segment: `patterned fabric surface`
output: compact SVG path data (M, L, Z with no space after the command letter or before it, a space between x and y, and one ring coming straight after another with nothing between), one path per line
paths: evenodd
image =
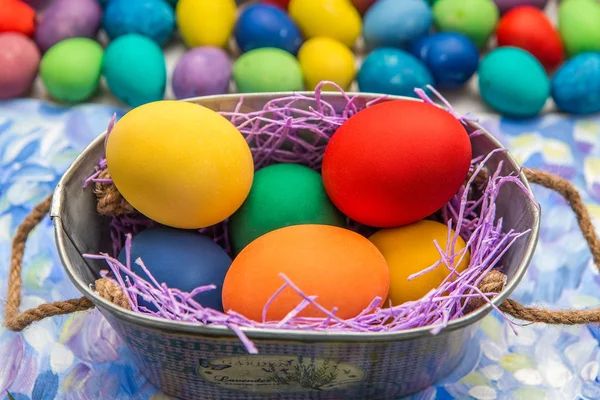
M485 319L478 333L479 341L471 343L467 356L461 365L451 376L411 398L416 400L443 399L599 399L600 329L586 326L567 328L540 326L518 326L516 336L501 316L494 314ZM18 335L0 327L0 399L8 398L7 390L16 400L37 399L168 399L142 376L121 340L99 313L94 311L40 322ZM0 103L0 299L5 300L11 239L18 224L33 206L52 191L62 173L97 133L104 130L112 114L121 110L99 105L87 105L61 109L33 99ZM550 308L583 308L600 306L598 287L600 280L571 210L557 195L536 187L535 193L544 210L540 240L532 266L512 297L522 302ZM515 122L491 117L481 117L485 126L505 144L521 164L555 172L573 181L581 191L595 219L600 220L600 119L574 119L556 116L547 116L530 122ZM50 220L46 220L30 239L25 259L23 309L80 295L64 273L56 252Z

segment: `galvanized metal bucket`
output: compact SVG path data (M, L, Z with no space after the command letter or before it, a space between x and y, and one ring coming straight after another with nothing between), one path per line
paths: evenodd
M75 161L62 178L55 192L51 211L59 253L67 273L78 289L93 302L131 349L141 369L150 381L167 393L185 399L221 400L230 399L393 399L420 391L449 374L460 363L481 319L493 309L489 304L464 317L451 322L441 333L433 336L427 328L414 329L396 333L331 333L245 329L245 333L257 346L259 355L249 355L232 331L222 328L166 320L134 313L118 307L98 296L91 288L100 271L107 268L103 262L82 258L83 253L110 252L109 220L96 212L96 199L92 188L83 189L82 184L103 154L104 133L96 139ZM514 289L526 271L536 244L540 217L538 207L515 185L506 185L500 193L497 206L498 217L504 218L504 229L531 230L530 234L515 243L506 254L502 263L508 282L504 290L492 300L499 305ZM239 100L240 95L227 95L188 100L218 111L233 111ZM503 161L502 175L517 174L529 190L525 176L519 173L519 166L507 152L496 152L488 164L493 170ZM472 138L473 155L485 155L502 146L486 131ZM241 112L257 111L268 101L292 93L245 95ZM347 104L341 95L323 94L324 99L341 110ZM374 99L378 95L356 94L358 107ZM478 124L470 123L468 130L483 129Z

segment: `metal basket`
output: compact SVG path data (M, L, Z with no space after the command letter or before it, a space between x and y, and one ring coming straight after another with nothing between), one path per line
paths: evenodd
M186 399L218 400L233 399L394 399L420 391L449 374L460 363L482 319L493 309L488 304L462 318L453 321L437 335L432 335L427 327L395 333L334 333L248 329L243 330L259 349L259 355L249 355L234 333L226 328L172 321L134 313L118 307L98 296L91 288L101 269L107 269L103 262L82 258L83 253L110 252L110 220L96 213L96 199L92 188L83 189L82 184L104 152L103 133L78 157L64 175L56 189L50 214L53 220L59 254L68 275L79 290L93 302L129 347L144 375L155 385L168 394ZM497 213L504 221L504 229L531 230L530 234L516 242L505 255L502 264L509 281L503 291L492 300L497 306L512 292L526 271L537 241L540 215L535 203L514 185L505 185L498 198ZM218 111L233 111L241 95L224 95L187 100ZM472 137L473 156L484 155L502 146L484 129L483 134ZM267 101L292 93L246 94L241 112L259 111ZM496 152L487 164L493 170L503 161L502 175L519 174L519 166L507 152ZM341 110L347 104L339 93L323 94L322 98ZM351 93L359 107L379 96ZM467 130L483 129L480 125L470 123ZM520 178L529 189L525 176L520 174Z

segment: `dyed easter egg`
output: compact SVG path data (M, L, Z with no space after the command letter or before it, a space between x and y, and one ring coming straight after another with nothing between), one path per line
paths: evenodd
M284 50L272 48L262 48L253 50L243 54L235 61L233 69L233 78L240 93L261 92L301 91L304 87L302 71L300 65L294 56Z
M272 5L256 4L248 7L244 10L238 19L234 32L237 43L242 52L246 52L258 48L278 48L296 54L302 44L303 39L299 29L291 18L281 9Z
M240 251L256 238L274 230L288 226L306 224L345 226L345 218L332 204L325 191L320 174L307 167L296 164L276 164L264 168L256 172L251 190L245 202L231 218L229 222L229 229L231 242L236 253Z
M169 288L175 288L188 293L198 287L214 284L217 289L204 292L194 296L194 300L203 306L222 311L222 285L232 261L228 254L217 244L212 240L194 231L187 231L164 227L153 227L136 234L132 239L130 254L130 266L133 272L145 280L151 281L142 267L135 263L139 257L150 273L159 284L165 283ZM126 248L119 253L119 259L124 265L127 261ZM151 309L157 310L151 303L145 301L145 306Z
M14 32L7 32L5 33L0 33L0 99L5 99L22 96L29 90L37 74L40 61L40 53L34 42L29 38L22 34Z
M400 305L408 301L417 301L433 289L438 288L452 271L442 262L437 268L409 281L410 276L429 268L441 260L441 256L435 246L434 241L438 244L445 254L454 255L452 266L460 273L468 267L470 256L467 249L465 254L461 253L466 246L465 241L453 231L451 238L456 238L456 242L452 248L452 242L448 243L448 227L444 224L428 220L424 220L402 227L381 230L372 235L369 239L381 252L386 260L390 274L390 282L389 299L393 306Z
M500 13L505 13L510 10L517 7L524 6L531 6L541 10L545 8L545 7L549 0L493 0L499 9Z
M40 66L40 76L48 92L54 99L66 102L80 102L86 100L95 93L99 84L103 55L103 47L97 42L88 38L71 38L60 42L50 48L43 56Z
M132 33L136 33L150 38L162 46L171 36L175 27L175 17L173 8L163 0L111 0L106 7L102 23L103 28L111 40L123 35Z
M307 88L313 91L321 81L331 81L337 84L345 90L349 88L356 74L356 70L355 57L351 50L340 42L330 38L324 37L317 37L308 40L300 49L298 56L298 60L300 64ZM330 85L326 85L324 88L329 90L333 89Z
M600 19L600 5L596 1L584 0L564 0L559 4L558 21L559 31L565 48L569 56L573 56L582 53L600 51Z
M267 4L275 5L284 10L287 10L289 5L290 0L263 0L262 3Z
M236 15L236 4L234 0L179 0L176 7L177 24L181 35L184 41L188 47L211 46L226 47L234 27Z
M44 10L38 20L38 25L35 32L35 40L41 50L45 52L55 44L63 40L75 37L80 37L95 38L99 28L102 16L102 9L96 0L79 0L75 1L69 0L54 0L49 7Z
M369 9L377 0L352 0L352 2L361 15L364 15Z
M552 70L559 66L563 59L563 47L560 36L558 32L544 13L536 8L528 6L513 8L501 18L496 31L498 46L510 46L522 48L530 53L539 60L542 65L548 70Z
M419 39L412 43L411 48L411 52L425 64L433 76L436 88L447 89L453 89L463 86L473 75L477 69L479 61L479 52L477 48L469 38L462 34L454 32L441 32Z
M172 86L175 97L179 99L227 93L232 72L232 63L227 53L223 49L216 47L209 46L191 49L182 56L177 63L172 75Z
M484 57L480 63L478 71L480 93L484 101L492 108L502 114L511 117L526 118L535 116L542 110L550 94L550 82L545 70L538 60L531 54L521 49L513 47L502 47L492 51Z
M495 28L499 18L499 12L492 0L438 0L433 7L433 13L435 25L442 31L452 31L462 33L469 37L479 48L484 47Z
M354 232L338 227L323 225L296 225L272 231L250 243L234 260L226 276L223 287L223 305L225 310L232 310L256 321L262 321L263 309L268 301L285 282L279 274L283 274L307 296L317 296L316 301L327 310L338 309L336 316L343 319L355 317L366 308L377 297L386 298L389 290L389 272L384 258L376 247L364 237ZM294 290L287 287L269 305L266 319L270 321L282 319L304 300ZM299 312L298 317L326 317L322 312L312 305Z
M166 67L164 55L161 48L153 40L138 34L127 34L116 39L110 43L105 52L103 67L103 74L110 91L119 99L131 107L135 107L147 103L163 99L166 83Z
M551 82L552 97L558 108L563 111L574 114L590 114L600 111L600 98L597 93L600 93L600 54L596 53L584 53L574 57L561 66L554 75Z
M346 121L333 135L325 151L322 168L323 179L326 190L334 205L350 218L365 225L377 227L395 227L416 222L436 212L452 198L463 184L471 163L471 144L466 130L458 120L445 110L419 101L396 100L373 105L357 113Z
M432 76L425 65L411 54L402 50L391 48L380 48L372 52L367 56L362 65L357 76L358 85L361 92L378 93L415 97L414 88L424 88L428 85L432 85L434 81Z
M149 218L168 226L184 229L195 229L210 226L225 220L239 208L248 194L252 183L254 167L250 150L243 136L229 121L210 109L191 103L176 101L159 101L140 106L130 111L117 122L107 142L106 153L108 168L115 185L126 200L137 210Z
M17 32L29 36L33 35L35 28L35 19L36 17L35 10L27 4L19 0L0 0L0 33L5 32Z
M361 32L362 21L359 13L349 0L291 0L289 6L289 13L292 18L299 26L305 38L309 39L314 37L321 36L329 37L338 40L350 48L355 43Z
M406 0L402 1L390 0L378 0L369 10L365 15L364 24L364 36L366 44L371 48L384 47L402 47L407 45L411 41L426 35L431 27L432 21L432 13L430 7L425 0Z

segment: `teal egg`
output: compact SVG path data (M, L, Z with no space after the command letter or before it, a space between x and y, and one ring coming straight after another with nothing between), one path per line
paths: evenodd
M512 47L502 47L492 51L482 59L478 68L480 94L484 101L492 108L505 116L517 118L526 118L535 116L542 110L550 94L550 82L546 71L537 59L529 53L521 49Z
M110 43L105 51L102 71L110 91L123 102L132 107L136 107L146 103L162 100L164 96L167 75L165 59L162 49L153 40L138 34L128 34L119 37Z

